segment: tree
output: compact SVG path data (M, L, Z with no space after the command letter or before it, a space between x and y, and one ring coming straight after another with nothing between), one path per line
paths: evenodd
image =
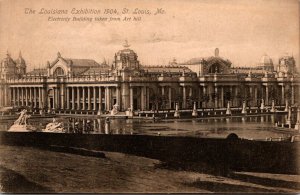
M211 100L215 101L215 100L220 98L220 93L213 92L212 94L211 92ZM218 105L215 105L215 107L218 107Z
M232 96L230 91L226 91L224 95L224 98L227 104L228 101L232 101Z
M189 108L193 108L194 102L198 102L199 100L199 98L197 96L193 95L192 96L188 96L187 99L187 107Z
M291 100L292 94L290 90L288 90L284 92L286 93L284 94L286 101L287 99L290 104Z
M205 94L201 94L198 99L201 103L201 106L204 101L206 103L209 102L209 95Z
M160 101L158 102L161 102L161 109L164 110L165 109L168 102L168 97L165 95L163 95L159 97Z

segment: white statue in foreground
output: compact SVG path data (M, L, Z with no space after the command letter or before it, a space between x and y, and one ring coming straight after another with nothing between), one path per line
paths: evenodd
M45 129L43 129L43 132L51 132L62 133L64 132L64 128L62 123L59 122L58 123L54 117L53 120L51 123L47 124Z
M36 128L29 124L28 123L28 117L29 119L31 115L27 114L27 110L23 109L20 113L20 115L16 121L14 123L9 129L8 131L23 132L35 131L36 129Z

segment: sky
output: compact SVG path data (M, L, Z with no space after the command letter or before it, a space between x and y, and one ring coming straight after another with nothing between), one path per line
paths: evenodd
M299 1L295 0L182 0L163 0L114 0L110 1L100 0L13 0L0 0L0 58L3 59L8 51L15 60L18 56L20 50L28 66L28 69L44 67L47 61L55 61L58 50L65 58L93 59L101 63L104 59L111 62L116 52L123 48L124 39L128 39L131 48L136 52L141 63L145 65L166 64L174 58L180 63L196 57L206 57L214 55L215 48L219 48L220 56L229 59L236 66L255 66L260 60L262 55L266 54L273 59L274 64L278 64L278 58L286 53L295 57L298 68L299 66ZM76 17L112 17L122 19L126 17L141 17L141 21L95 21L90 22L84 21L48 21L49 17ZM101 14L71 14L72 8L79 9L94 9L101 10ZM49 10L68 10L68 14L37 14L42 8ZM116 9L119 14L103 14L104 9ZM152 14L133 14L135 9L141 10L149 10ZM36 14L25 14L26 7L36 10ZM154 15L157 9L165 10L163 14ZM124 8L130 11L126 14L121 14Z

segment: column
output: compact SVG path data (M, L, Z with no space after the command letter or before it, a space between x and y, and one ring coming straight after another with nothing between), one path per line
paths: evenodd
M80 110L81 109L80 102L80 87L77 87L77 110Z
M57 108L56 107L56 95L57 91L56 93L56 88L53 88L53 109Z
M234 96L233 93L233 86L230 86L230 94L231 98L230 102L231 100L231 105L229 106L233 107Z
M260 105L256 103L260 102L258 100L258 96L257 98L258 94L258 90L256 85L254 88L255 91L254 94L255 105L257 106Z
M206 88L204 85L202 89L203 90L202 93L203 93L203 97L207 95L206 92ZM207 107L206 100L204 101L203 101L202 105L203 103L203 108L206 108Z
M215 93L215 103L214 107L217 108L218 106L218 96L217 98L218 94L218 87L216 86L214 87Z
M253 97L252 92L253 94L253 86L249 86L250 94L251 97ZM253 102L254 102L252 98L251 99L249 103L251 108L252 105L253 107Z
M82 98L83 96L82 100L83 98L83 103L82 110L85 110L86 109L86 105L84 104L86 104L85 97L85 87L82 87Z
M104 95L105 109L107 112L108 110L108 87L105 87Z
M24 106L24 88L22 86L21 91L21 105Z
M87 94L88 92L88 110L91 110L91 96L90 92L91 94L90 87L87 87L88 91Z
M145 93L144 88L146 87L140 87L141 95L141 101L140 99L141 103L141 107L140 108L142 111L145 110Z
M10 98L11 96L10 100L10 104L13 108L14 104L14 94L13 94L14 92L14 88L10 87Z
M99 92L98 99L99 97L98 101L99 99L98 103L99 101L99 111L103 110L102 109L102 89L103 88L99 87Z
M227 107L225 106L224 105L224 86L222 86L221 89L221 107Z
M42 95L42 108L45 108L46 104L46 100L47 96L48 96L46 87L43 86L41 89Z
M147 86L146 91L146 109L149 110L149 106L150 96L150 90Z
M0 106L4 106L3 102L4 100L3 96L3 92L4 88L3 89L4 85L0 85Z
M172 90L171 85L168 90L168 97L169 105L169 109L173 108L172 107Z
M0 83L0 107L4 106L3 100L4 101L3 95L4 89L4 84L1 85Z
M66 94L67 92L66 97L67 100L66 101L68 111L70 108L70 88L68 87L66 87Z
M96 96L96 88L97 87L93 86L93 110L96 110L96 103L97 105Z
M28 106L29 106L28 103L28 88L25 88L25 105Z
M294 86L292 83L291 88L291 104L293 105L295 102L295 95Z
M193 94L193 87L189 87L189 96L190 98Z
M12 106L11 95L11 89L8 85L7 89L8 103L9 106Z
M32 94L32 87L29 87L29 103L31 107L33 107Z
M71 91L72 95L71 93L72 100L72 110L75 110L75 89L76 88L72 87L71 88L72 93Z
M235 97L236 97L237 97L238 93L238 87L236 85L234 89L235 91ZM239 105L239 101L238 103L239 100L236 98L234 99L236 99L236 107L240 106Z
M111 109L111 88L109 87L107 87L107 103L108 109L106 110L110 111Z
M19 89L18 87L15 88L16 92L15 91L16 95L16 99L15 97L16 101L16 106L20 106L19 101L20 96ZM3 98L2 97L4 96L1 96L2 104L3 106ZM3 92L3 90L0 91Z
M130 87L130 107L132 111L133 109L133 87Z
M39 107L41 110L42 106L42 88L39 87L38 89L39 91L38 90L39 96L38 94L39 100Z
M7 106L7 88L4 84L4 106Z
M185 109L186 107L186 87L184 86L182 87L183 91L183 97L182 108Z
M266 86L266 92L265 90L266 93L266 97L265 95L266 99L265 97L266 100L265 101L266 105L269 105L269 89L267 85Z
M61 109L65 110L63 109L65 109L65 85L64 85L62 86L61 86L60 90L60 94L59 92L60 96L59 99L60 101Z
M166 95L165 94L165 90L163 89L166 87L162 86L161 89L162 96Z
M62 108L61 105L61 88L57 88L57 108Z
M116 102L118 106L119 104L119 108L121 106L120 97L120 87L117 86L116 89Z
M34 108L38 107L37 106L37 97L36 99L37 96L36 91L36 87L33 88L33 92L34 96L33 94L34 102Z
M282 100L281 103L283 105L285 105L285 88L283 83L281 89L282 89L281 96L282 96L281 99Z
M51 105L50 98L48 95L47 99L48 103L48 104L47 106L49 111L51 109Z
M0 106L4 106L4 84L3 84L1 85L0 86Z
M13 92L13 103L14 101L13 106L16 106L16 92L15 88L12 88ZM0 88L0 90L1 90L1 89Z

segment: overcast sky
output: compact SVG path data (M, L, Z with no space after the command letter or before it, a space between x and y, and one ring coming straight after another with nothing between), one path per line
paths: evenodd
M136 51L142 64L166 64L174 57L180 62L196 57L207 57L213 55L216 47L220 48L220 56L230 59L235 66L252 66L257 64L263 54L269 55L277 65L278 57L287 52L294 55L298 65L299 59L299 5L297 0L206 0L176 0L171 1L159 0L146 1L130 0L114 1L48 0L35 1L27 0L4 1L0 1L0 57L4 59L7 49L13 58L17 58L20 49L30 69L34 67L44 66L48 60L53 62L59 50L63 57L70 58L81 58L94 59L100 63L104 58L111 61L115 53L122 48L123 41L127 38L132 49ZM142 15L142 20L135 22L47 22L49 16L74 17L69 13L65 15L25 14L25 8L36 9L38 13L41 8L50 9L66 9L70 12L72 8L91 8L96 9L115 8L122 11L123 7L133 11L136 7L142 10L149 9L152 15ZM163 8L167 13L160 15L153 15L156 8ZM99 15L84 15L90 17L94 17ZM133 17L133 14L128 14L128 17ZM123 14L116 17L123 17Z

